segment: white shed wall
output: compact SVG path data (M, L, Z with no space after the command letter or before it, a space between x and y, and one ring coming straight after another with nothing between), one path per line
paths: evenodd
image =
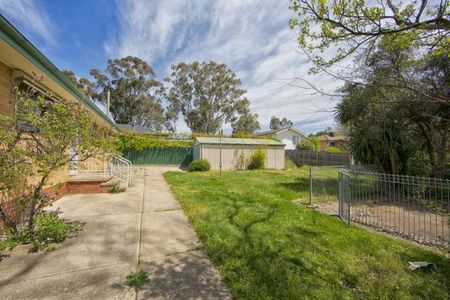
M266 146L262 147L260 146L238 145L222 145L222 153L220 154L220 149L218 145L201 145L201 159L209 160L212 170L220 170L220 156L222 157L222 169L225 170L246 168L253 152L262 149L266 152L266 160L265 164L266 169L284 169L285 165L284 152L284 146Z

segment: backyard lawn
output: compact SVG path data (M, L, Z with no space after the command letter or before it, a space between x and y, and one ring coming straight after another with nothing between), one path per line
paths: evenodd
M430 250L357 227L348 227L339 220L293 203L294 199L307 199L308 174L306 169L295 169L286 171L254 171L224 172L221 181L217 172L189 173L169 172L164 175L203 243L210 257L218 267L235 297L241 299L304 299L311 298L336 299L355 298L406 299L413 298L446 299L450 298L450 261L447 252ZM438 271L412 271L408 269L408 261L430 261L436 263ZM334 187L328 191L337 191L332 178L321 183L325 186L331 183Z

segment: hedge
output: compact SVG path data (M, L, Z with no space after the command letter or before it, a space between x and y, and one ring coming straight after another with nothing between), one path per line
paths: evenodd
M138 135L133 135L123 134L118 136L117 141L117 145L119 149L132 149L138 151L142 151L145 149L159 149L182 148L191 148L193 145L193 140L175 140L177 141L153 138L148 136Z

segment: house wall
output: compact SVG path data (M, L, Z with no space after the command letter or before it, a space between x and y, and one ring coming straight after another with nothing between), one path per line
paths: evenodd
M9 67L4 64L0 62L0 114L8 115L12 115L14 112L13 98L12 85L12 71Z
M282 143L286 145L285 148L287 150L292 150L296 149L296 144L293 143L293 136L297 136L298 138L298 142L300 142L304 137L296 132L292 130L287 130L276 134L276 136Z
M11 68L4 64L5 63L0 62L0 114L8 116L13 116L14 112L14 94L12 89L13 79L12 74L13 72ZM69 170L69 164L57 171L53 173L47 185L48 187L51 186L66 182L70 177ZM102 165L103 161L93 159L88 162L80 163L80 170L87 168L93 169L92 165ZM39 180L37 178L30 180Z
M328 147L328 141L324 140L323 140L321 141L320 142L320 151L325 151Z
M284 154L284 150L283 146L261 146L239 145L222 145L222 150L220 151L219 145L200 145L200 157L210 162L212 170L220 170L220 160L222 159L222 170L242 169L246 168L253 152L259 149L266 151L266 162L265 160L266 169L284 169L285 165Z

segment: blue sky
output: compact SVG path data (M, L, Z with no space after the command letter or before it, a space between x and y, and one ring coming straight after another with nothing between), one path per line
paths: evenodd
M302 84L296 79L300 77L309 80L326 91L332 92L341 84L327 77L308 75L309 64L307 58L300 53L296 41L296 33L289 29L288 21L291 16L288 0L220 0L216 1L156 0L100 0L82 1L66 0L62 1L26 0L0 0L0 12L9 20L57 66L61 69L71 69L79 76L88 76L90 68L104 69L108 58L136 55L148 61L161 79L168 75L170 65L181 61L212 60L227 64L241 79L251 104L251 109L258 114L263 129L267 128L272 114L293 120L296 127L309 133L335 125L332 111L337 100L297 87ZM185 126L179 124L178 129L183 130ZM226 132L229 125L224 125Z

